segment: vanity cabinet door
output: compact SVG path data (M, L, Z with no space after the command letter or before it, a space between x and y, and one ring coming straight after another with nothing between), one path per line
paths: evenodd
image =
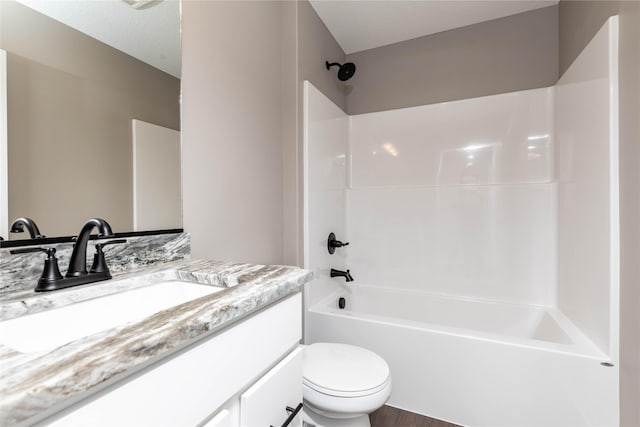
M281 427L302 402L302 385L303 349L299 347L290 354L241 395L240 402L240 417L242 426L261 427ZM286 425L290 427L302 427L302 415L300 409L296 416Z

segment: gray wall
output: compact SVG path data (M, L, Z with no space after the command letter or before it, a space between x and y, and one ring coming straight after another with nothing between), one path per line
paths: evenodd
M283 263L302 266L303 260L303 242L302 238L303 214L302 206L303 194L303 161L302 156L303 92L302 85L305 79L312 83L342 109L346 110L346 93L350 88L339 81L334 70L328 72L324 65L325 60L336 62L344 62L345 54L307 0L284 2L284 27L285 84L283 160L283 211L284 231Z
M310 80L340 106L345 109L344 86L338 84L335 75L324 68L325 59L344 61L344 53L306 1L241 1L183 2L182 17L183 69L182 73L183 129L183 213L185 230L192 233L192 253L195 258L214 258L251 262L302 265L302 81Z
M561 1L559 5L560 47L560 68L563 73L603 24L610 15L620 14L619 68L620 162L620 231L621 238L620 329L620 388L621 426L640 426L640 337L638 327L640 321L640 233L640 148L640 1Z
M346 111L347 103L345 95L349 92L350 87L337 79L336 69L326 70L325 61L336 62L344 62L345 54L307 0L297 1L298 15L297 30L298 46L299 86L305 79L309 81L339 107Z
M387 110L549 86L555 84L558 78L558 6L553 6L398 43L347 55L347 60L356 63L357 71L351 82L354 89L347 95L347 113L355 114Z
M183 214L185 231L192 233L192 257L259 263L280 263L282 259L282 205L283 75L282 22L282 2L204 1L187 1L182 4L182 72Z
M99 216L108 219L115 231L132 231L132 172L131 119L135 118L175 129L180 129L179 94L181 81L169 75L58 22L13 1L3 0L0 4L0 48L7 50L8 96L9 219L28 215L36 220L42 232L49 236L74 235L88 218ZM24 234L14 234L11 238L24 238Z

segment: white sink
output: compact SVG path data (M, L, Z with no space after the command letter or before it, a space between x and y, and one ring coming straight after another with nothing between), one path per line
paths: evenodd
M143 318L168 308L203 296L221 291L226 288L173 280L84 301L53 309L0 322L0 343L17 351L25 353L42 351L55 348L70 342L120 325L130 321Z

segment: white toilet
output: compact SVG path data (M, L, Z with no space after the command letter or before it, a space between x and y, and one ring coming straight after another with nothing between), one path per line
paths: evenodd
M305 347L303 369L303 397L304 401L303 420L306 424L321 427L370 427L368 414L383 406L391 394L391 380L389 367L383 358L371 351L356 346L332 343L316 343Z

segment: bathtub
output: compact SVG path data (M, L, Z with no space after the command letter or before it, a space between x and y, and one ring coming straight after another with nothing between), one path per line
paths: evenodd
M603 366L609 359L596 347L560 312L552 308L447 296L358 285L353 285L334 293L307 309L305 342L340 342L363 346L376 352L386 359L390 366L394 385L389 405L467 426L618 426L618 409L617 366ZM338 308L338 300L345 297L345 309Z

